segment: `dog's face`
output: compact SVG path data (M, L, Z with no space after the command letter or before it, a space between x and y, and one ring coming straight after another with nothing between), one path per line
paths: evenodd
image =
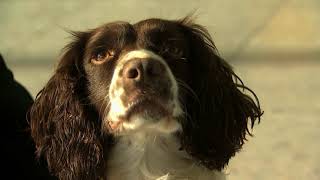
M84 64L89 83L89 91L91 100L96 106L103 120L104 127L115 134L121 134L138 130L146 130L166 132L172 132L180 129L180 125L177 120L184 114L179 99L183 99L183 95L179 89L177 78L183 82L187 81L188 62L187 64L189 43L183 33L181 28L178 24L168 21L150 19L133 25L126 23L114 23L103 26L94 30L89 40L85 50Z

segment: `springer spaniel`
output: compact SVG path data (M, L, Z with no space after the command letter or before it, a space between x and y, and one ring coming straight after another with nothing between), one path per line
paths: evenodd
M62 179L152 180L157 179L219 180L226 179L223 170L232 156L241 149L247 134L251 135L248 126L253 127L262 114L257 97L253 91L249 89L233 71L230 65L219 56L212 40L205 28L192 22L191 17L180 20L146 19L135 24L124 22L113 22L85 32L73 32L74 40L68 44L55 72L47 84L38 95L30 111L31 132L37 148L37 155L46 159L48 167L53 174ZM252 96L244 94L248 91Z

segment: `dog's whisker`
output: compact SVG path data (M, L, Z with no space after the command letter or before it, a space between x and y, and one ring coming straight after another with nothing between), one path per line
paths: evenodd
M200 100L198 96L191 87L181 80L180 79L176 79L178 83L181 87L187 91L187 93L189 93L201 106L201 104Z

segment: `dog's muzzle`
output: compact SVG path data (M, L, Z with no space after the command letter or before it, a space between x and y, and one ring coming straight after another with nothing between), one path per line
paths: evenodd
M181 113L180 107L178 101L178 88L174 77L170 69L164 60L159 56L149 51L143 50L138 50L136 51L132 51L122 57L116 67L109 91L111 106L109 114L109 121L118 123L123 121L129 123L135 119L139 119L139 122L157 122L168 118L172 119Z

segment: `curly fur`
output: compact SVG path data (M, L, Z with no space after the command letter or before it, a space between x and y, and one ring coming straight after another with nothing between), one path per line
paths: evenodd
M30 112L31 116L31 124L32 136L36 144L38 156L44 155L47 161L50 170L61 179L87 179L98 176L97 171L104 163L103 148L103 143L106 139L102 135L99 129L100 125L99 119L94 109L88 101L87 97L86 80L81 64L87 33L76 34L76 40L66 47L65 53L62 57L55 73L44 88L40 92L37 96L36 100Z
M229 160L236 152L240 150L246 138L247 133L251 135L248 126L248 121L251 120L251 127L255 126L254 125L257 118L259 122L262 114L257 96L252 90L244 85L242 81L233 71L230 65L218 55L217 50L208 32L202 26L192 23L188 17L182 20L183 28L194 48L191 48L191 62L193 77L189 82L194 94L187 98L186 107L188 114L187 121L182 121L183 130L180 136L182 147L190 154L200 160L203 165L210 169L216 169L221 170L228 164ZM256 99L253 99L240 89L249 91ZM199 81L198 77L206 77L207 79ZM256 105L254 100L258 103Z

